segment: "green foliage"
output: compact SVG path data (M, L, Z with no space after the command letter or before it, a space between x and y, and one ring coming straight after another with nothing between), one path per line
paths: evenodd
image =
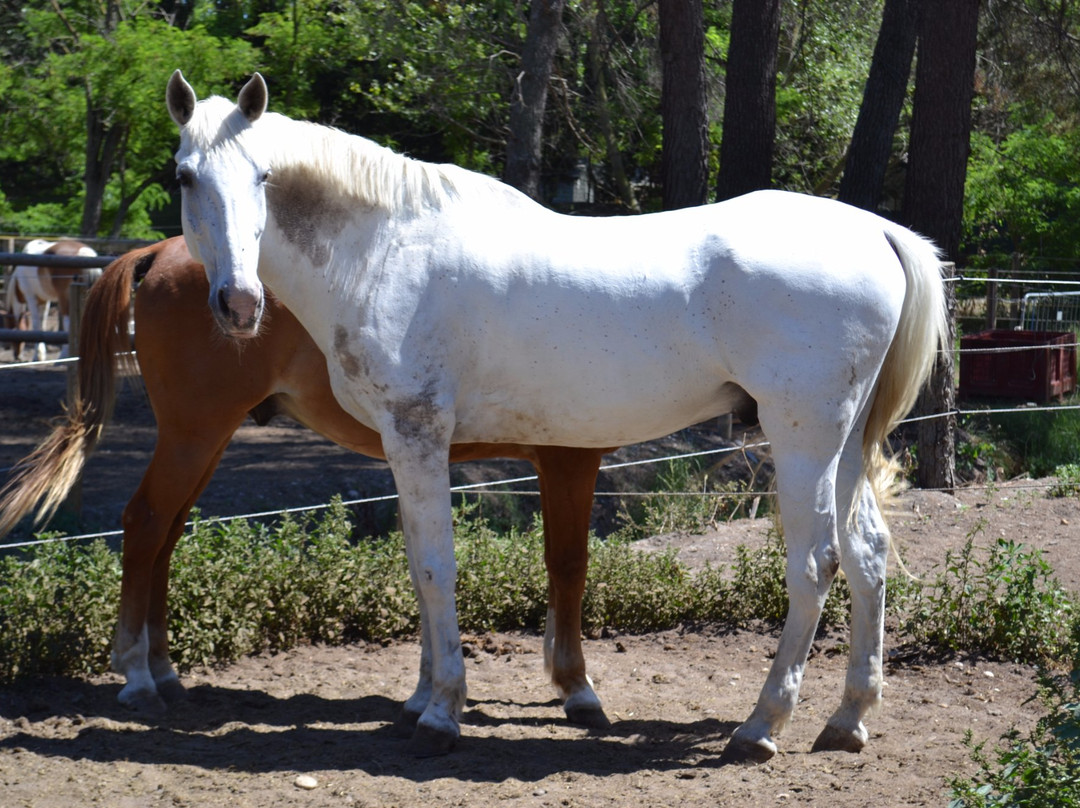
M710 479L697 458L670 459L659 473L653 486L653 493L643 498L631 514L623 515L628 524L622 530L630 538L640 538L674 532L681 533L701 533L718 523L749 514L754 498L746 492L754 485L738 481L721 482ZM769 512L771 497L762 497L758 499L756 513L761 516Z
M1012 251L1059 256L1072 254L1080 238L1080 132L1071 124L1050 117L1028 124L1023 124L998 140L985 133L974 132L965 190L965 243L967 251L975 255L986 253L991 264Z
M303 641L337 643L361 640L381 640L414 630L419 622L400 534L354 545L350 541L351 527L338 500L308 532L289 517L273 529L241 520L225 523L197 522L174 554L169 623L173 660L181 667L234 659L260 650L289 648Z
M916 642L942 650L978 653L1030 663L1050 662L1074 650L1075 603L1052 577L1052 571L1041 552L1001 537L983 552L975 546L974 539L985 525L978 525L958 553L947 552L944 567L933 584L913 590L909 595L901 632Z
M101 540L87 546L55 543L0 558L0 682L26 675L89 673L101 670L106 663L119 594L120 576L119 560Z
M677 560L674 553L644 554L634 550L632 543L617 538L602 542L593 542L590 546L591 559L583 607L583 623L586 628L597 629L604 626L639 632L672 628L692 616L692 607L695 601L693 577L685 565Z
M1048 489L1048 496L1055 497L1073 497L1080 496L1080 464L1071 463L1056 467L1054 474L1058 481Z
M455 541L458 568L457 599L460 624L470 630L485 631L534 628L542 624L547 610L547 577L544 562L544 540L541 526L536 522L532 530L524 532L511 528L508 533L501 535L492 530L485 520L471 518L472 507L458 510Z
M1002 737L1005 745L994 750L993 759L984 751L985 744L973 745L970 730L965 739L980 770L973 778L955 778L950 783L952 797L948 808L1075 808L1080 805L1080 668L1074 668L1067 685L1060 677L1043 676L1041 697L1047 713L1026 738L1014 729Z
M304 526L288 516L273 527L241 521L222 523L197 519L174 553L170 591L169 635L172 658L179 668L219 663L266 649L279 650L305 642L339 643L382 640L417 632L418 616L401 535L353 543L345 510L338 500L319 520ZM606 627L638 632L670 629L687 622L713 621L733 625L783 621L787 610L782 542L776 537L761 553L739 548L733 569L709 567L695 574L672 553L645 553L623 538L589 543L590 558L583 604L583 627L594 632ZM119 559L100 542L86 547L52 544L0 559L0 681L43 673L86 673L105 668L119 594ZM529 530L498 534L469 507L455 510L459 624L466 631L540 629L548 603L542 526L537 523ZM844 584L837 582L823 618L826 625L845 621L849 606Z
M1012 449L1010 453L1019 470L1024 470L1036 477L1049 476L1057 467L1073 463L1080 454L1080 410L1059 409L1039 412L1016 412L995 414L989 418Z
M881 18L881 3L876 0L821 0L813 3L783 4L776 99L777 137L773 173L774 184L785 189L824 195L836 192L848 144L858 113Z
M305 525L288 516L274 526L237 521L220 523L198 519L173 556L169 624L172 659L180 668L225 662L264 649L279 650L307 642L340 643L381 640L415 633L420 625L401 535L354 542L345 509L337 500L320 519ZM936 649L988 654L1028 662L1050 661L1074 650L1074 604L1050 577L1050 568L1039 554L1002 538L981 557L970 538L961 553L947 555L944 572L929 586L895 575L888 588L886 608L900 616L902 632L913 641ZM707 622L739 627L780 623L787 617L786 554L782 538L775 531L761 549L736 548L734 564L692 571L671 552L645 553L625 538L590 539L582 626L592 634L605 627L634 632L666 630L688 623ZM119 558L101 542L85 546L56 543L0 558L0 681L45 673L97 672L105 667L119 593ZM455 510L458 620L463 631L536 630L542 627L548 602L542 526L501 534L475 515L475 505ZM851 592L842 576L833 585L820 622L824 626L845 624L851 609Z
M22 61L12 69L12 85L0 102L0 161L12 167L5 171L5 187L14 207L0 223L5 228L31 228L38 232L80 233L89 209L100 201L103 213L96 226L122 235L153 235L148 214L168 201L161 183L171 182L170 160L177 134L161 99L169 74L180 65L202 91L224 89L225 83L254 69L256 56L246 41L212 38L203 29L179 30L148 8L123 15L119 20L104 17L106 8L87 5L87 15L73 14L61 18L58 10L26 9L20 31L30 52L41 52L41 59ZM86 198L95 193L85 179L98 170L109 179L99 198Z

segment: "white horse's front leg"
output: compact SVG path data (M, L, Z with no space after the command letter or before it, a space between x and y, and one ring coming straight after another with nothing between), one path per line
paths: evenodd
M433 687L432 678L432 646L429 615L424 597L415 574L418 565L413 561L411 547L407 545L407 552L411 579L417 599L421 630L421 653L418 680L414 692L404 703L402 714L397 724L398 732L408 738L414 733L420 717L426 709L431 699Z
M454 554L447 445L437 448L429 441L389 436L384 431L384 445L395 479L402 508L403 525L411 573L422 607L423 631L428 642L429 656L425 659L422 651L422 671L417 691L406 706L406 710L418 708L425 695L426 681L425 664L430 664L430 696L417 721L411 744L412 752L421 756L443 754L451 750L460 735L460 718L464 708L466 693L465 674L455 604L456 567Z

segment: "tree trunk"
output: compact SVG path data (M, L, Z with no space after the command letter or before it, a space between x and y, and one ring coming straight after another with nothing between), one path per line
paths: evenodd
M125 137L124 127L116 126L110 128L105 121L106 116L88 104L87 119L87 142L85 154L84 171L85 194L82 220L80 226L80 235L84 237L95 237L99 232L102 215L104 194L120 147Z
M602 3L597 3L597 8L592 20L589 43L586 49L586 62L589 78L589 85L592 91L592 102L596 115L596 124L604 141L605 151L617 197L618 202L636 214L640 210L633 187L630 182L612 123L607 88L607 76L603 55L606 51L603 45L603 31L606 26L605 14Z
M538 201L541 195L540 185L543 123L549 83L559 36L565 0L533 0L523 51L521 69L512 92L509 119L509 132L504 180Z
M847 155L838 195L839 200L874 212L880 203L896 127L907 91L916 42L917 0L886 0L878 37L858 116Z
M947 260L957 261L961 233L966 167L970 150L971 104L973 98L979 0L920 0L918 27L918 52L908 168L903 201L903 221L911 228L934 240L943 251Z
M776 70L780 15L780 0L734 0L726 77L725 102L717 194L719 201L770 186L775 133L775 104Z
M707 163L708 145L704 43L704 14L702 0L659 0L660 48L663 74L661 99L663 134L661 169L664 210L700 205L707 201L708 189Z
M916 485L924 489L939 489L952 493L956 487L955 464L955 389L952 347L956 334L954 285L946 282L945 287L949 318L948 340L913 410L916 414L939 416L918 422ZM943 269L944 277L953 277L955 267L949 262Z

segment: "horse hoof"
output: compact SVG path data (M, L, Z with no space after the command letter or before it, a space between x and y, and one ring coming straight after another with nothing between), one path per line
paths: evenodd
M411 755L417 758L427 758L445 755L452 751L458 739L458 733L450 731L437 729L423 724L418 724L408 746L408 750Z
M612 726L611 722L607 717L602 708L595 706L580 706L572 707L568 705L565 710L568 721L573 724L593 729L607 729Z
M413 737L418 728L418 723L421 713L414 712L404 708L393 724L393 731L396 736L407 739Z
M166 704L173 704L185 702L189 699L189 694L186 688L182 685L178 679L170 679L157 683L157 691Z
M812 747L812 752L835 751L854 753L861 752L867 742L863 734L857 731L854 732L827 724L815 741Z
M156 691L148 691L144 690L125 695L122 690L119 699L120 703L130 710L140 715L153 718L163 717L167 712L167 704Z
M735 764L742 765L754 765L766 762L776 754L777 749L774 743L767 738L752 741L733 736L721 755L720 762L725 765Z

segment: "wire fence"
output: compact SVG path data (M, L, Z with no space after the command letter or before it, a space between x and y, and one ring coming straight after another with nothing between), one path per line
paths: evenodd
M939 418L1012 413L1027 413L1080 409L1080 404L1063 404L1054 406L1039 406L1025 405L1007 408L958 409L903 419L900 426ZM637 465L669 463L689 459L733 453L768 447L768 440L752 444L731 446L600 466L601 473ZM455 486L450 489L454 493L473 492L479 494L501 496L539 496L538 490L505 490L504 486L537 481L537 475L519 477ZM203 519L202 524L224 523L245 519L257 519L291 514L316 512L331 507L330 502L311 505L277 509ZM122 529L69 536L58 536L0 545L0 549L28 547L51 543L81 541L122 536ZM956 355L1018 352L1077 347L1077 342L1067 344L1010 346L1006 347L941 349ZM594 497L681 497L711 495L707 492L628 492L596 491ZM78 356L70 358L0 365L0 373L78 362ZM1032 279L968 277L958 273L945 282L977 281L1003 283L1030 283ZM397 500L396 493L379 496L351 499L341 503L349 507ZM721 492L725 496L756 497L771 495L771 491L745 491L741 492ZM1066 280L1039 280L1041 284L1080 287L1080 281ZM965 488L976 490L982 486L972 485ZM9 469L0 469L0 473L8 473ZM190 528L194 523L189 521L185 527ZM1032 488L1046 487L1032 484Z

